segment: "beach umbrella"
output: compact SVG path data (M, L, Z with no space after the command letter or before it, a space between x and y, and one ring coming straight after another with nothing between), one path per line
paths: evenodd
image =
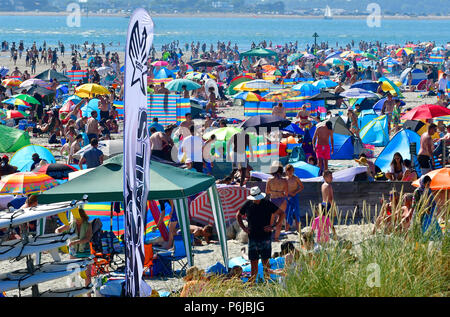
M445 49L441 46L439 46L432 49L433 54L434 53L437 53L441 51L445 51Z
M51 90L41 86L36 85L32 85L26 88L25 89L27 94L32 95L33 95L36 93L40 95L45 97L46 96L55 95L55 91Z
M41 79L36 78L33 78L26 80L20 84L19 88L28 88L32 86L47 87L48 87L49 84L43 80Z
M78 170L74 167L66 164L58 163L53 163L49 164L46 164L35 169L33 172L38 173L42 173L47 175L55 179L68 179L69 177L69 173L73 172Z
M365 57L371 60L378 60L379 58L373 54L366 52L365 52L360 55L364 57Z
M18 167L18 170L22 172L30 171L31 167L33 163L32 156L35 153L37 153L41 159L45 160L48 163L57 163L52 153L48 149L43 146L35 144L31 144L25 146L21 148L17 151L15 153L11 158L9 163L14 166Z
M305 53L303 57L303 58L310 59L315 59L318 58L314 55L309 53Z
M319 93L320 93L320 89L315 86L312 84L303 82L292 87L291 89L295 91L299 91L301 92L300 96L305 97L311 97Z
M18 173L11 174L2 177L0 181L0 194L7 194L26 195L39 193L54 187L58 185L57 181L51 177L43 173L23 172Z
M250 118L241 123L238 127L241 128L247 128L252 127L256 128L263 127L273 127L284 128L291 124L291 121L277 116L271 115L259 115L251 117Z
M215 135L217 141L228 141L233 135L242 131L242 129L241 128L231 127L222 127L224 128L220 128L212 130L208 132L203 135L203 139L207 140L208 139L213 135Z
M186 79L176 79L174 80L173 80L166 85L166 88L171 91L174 91L181 92L183 86L186 86L186 89L190 91L193 90L195 90L201 88L202 86L190 80Z
M339 58L333 57L335 58L330 58L325 61L324 64L329 65L336 66L340 66L351 65L351 63L347 61L343 60Z
M49 70L44 71L33 78L38 79L43 79L41 80L49 81L55 79L59 82L70 82L70 78L59 72L53 69L49 69Z
M291 123L291 124L281 130L284 131L289 132L293 134L303 135L305 134L304 130L300 128L297 124Z
M20 119L24 118L29 117L29 114L21 110L7 110L6 113L6 117L9 119Z
M403 129L408 129L413 131L420 135L427 131L428 125L422 121L414 120L408 120L404 122L402 126Z
M412 120L431 119L437 117L445 116L450 115L450 110L445 107L439 105L425 104L424 105L418 106L407 112L403 115L401 116L401 120Z
M364 89L358 88L351 88L339 94L343 97L350 98L358 98L356 99L363 98L374 98L379 96L373 92Z
M429 173L425 174L431 178L430 190L449 190L450 188L450 168L445 167L447 168L443 168L431 171ZM419 179L418 179L412 183L413 186L418 187L420 186L419 181Z
M259 90L265 90L269 89L272 85L272 83L271 82L259 79L260 80L253 80L245 83L245 87L248 89Z
M269 88L254 88L255 86L259 86L257 85L253 85L253 87L248 87L247 84L253 81L249 81L247 82L243 82L233 87L234 90L237 91L257 91L255 90L264 91L269 90ZM261 84L260 86L262 86Z
M94 95L109 95L110 93L108 89L98 84L88 83L90 84L84 84L80 86L75 89L75 94L80 97L83 98L88 98L93 96Z
M303 54L301 53L296 53L289 55L287 58L287 60L288 64L292 63L298 60L303 57Z
M9 98L9 99L1 101L1 103L13 105L18 106L27 107L25 108L29 108L32 106L29 103L23 100L15 98Z
M156 62L152 62L151 65L153 66L160 67L167 66L170 64L166 61L154 61Z
M236 214L245 203L250 190L247 188L236 186L222 185L218 185L217 190L219 198L221 202L224 216L226 223L233 221L235 218ZM193 220L198 221L203 224L214 224L215 222L214 216L211 205L210 199L208 196L208 192L203 192L192 201L190 205L190 216Z
M378 82L370 80L364 80L356 82L354 84L349 87L352 88L358 88L374 92L375 93L377 92L378 88Z
M404 48L400 48L395 51L395 55L401 57L399 56L405 55L407 56L415 52L410 48L406 48L406 47Z
M107 66L103 66L103 67L96 68L97 73L101 76L105 76L106 75L111 71L112 71L112 68Z
M253 64L254 69L255 68L259 66L265 66L270 64L270 63L267 59L263 58L260 59L256 62Z
M25 101L26 102L29 104L40 104L40 102L35 98L27 94L16 94L18 95L13 95L12 98L13 98Z
M5 87L7 88L18 87L22 84L22 81L21 81L17 79L12 78L8 79L4 79L1 84Z
M103 152L104 158L105 159L107 159L120 154L123 153L123 139L119 140L103 140L98 142L98 149ZM81 158L84 154L86 152L92 148L91 145L87 145L73 155L74 159L81 159Z
M382 87L383 91L389 91L392 95L396 95L400 98L404 97L403 96L400 90L396 84L389 79L385 77L382 77L377 80L382 82Z
M0 66L0 77L5 77L9 71L9 69L3 66Z
M320 89L327 88L335 88L337 85L337 83L329 79L323 79L316 81L312 84L316 87Z
M208 60L201 60L192 64L192 65L194 68L199 67L213 67L221 65L220 63L214 61Z
M271 92L264 96L264 98L268 101L276 102L277 101L281 101L296 97L301 95L302 93L301 91L297 90L293 90L289 88L285 89L283 89Z
M338 94L331 93L327 91L323 91L307 99L312 101L325 100L337 100L343 98Z

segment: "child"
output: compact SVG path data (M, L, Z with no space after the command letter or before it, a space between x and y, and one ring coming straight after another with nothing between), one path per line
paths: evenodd
M328 242L329 241L330 233L330 228L333 233L333 239L337 241L337 237L335 229L328 216L328 215L324 214L323 211L322 207L319 207L319 216L314 219L311 227L313 233L317 232L316 237L316 242L319 244L323 244Z
M392 232L394 222L397 222L394 218L396 214L397 210L397 205L399 201L399 193L394 191L390 193L390 202L382 207L381 213L377 218L375 224L372 234L376 233L377 229L384 227L384 234L388 234Z
M328 170L325 170L323 174L324 182L321 187L322 199L323 204L326 212L329 212L333 203L334 199L333 189L331 184L333 179L332 172Z
M403 205L401 208L402 213L400 226L401 226L400 230L405 233L407 232L410 226L412 218L413 212L412 203L413 205L413 194L409 193L403 195Z

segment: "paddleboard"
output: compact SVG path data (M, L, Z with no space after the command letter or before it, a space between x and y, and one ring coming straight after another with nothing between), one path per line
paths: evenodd
M71 210L76 207L86 203L86 201L78 201L76 202L64 202L45 205L40 205L36 207L26 208L22 209L18 209L11 212L9 211L0 212L0 228L7 228L11 226L17 226L24 223L54 215Z
M25 269L22 269L7 273L0 274L0 292L7 291L20 288L20 289L24 289L34 285L63 277L86 270L87 266L93 263L93 261L90 257L85 259L78 259L63 261L55 263L46 263L36 267L36 271L31 274Z
M151 212L154 219L155 223L158 223L160 216L160 211L158 207L157 206L155 201L150 201L149 205L150 209ZM167 228L164 223L163 221L160 226L158 228L162 237L166 241L168 240L169 234Z
M40 293L38 297L74 297L84 295L88 293L93 291L92 286L88 287L78 287L70 288L55 290L48 290L41 293ZM31 295L29 296L24 296L27 297L31 297Z
M27 242L21 239L6 241L0 243L0 261L9 259L33 254L61 247L67 245L67 240L72 238L77 235L74 233L62 233L60 234L48 234L34 237L30 237Z

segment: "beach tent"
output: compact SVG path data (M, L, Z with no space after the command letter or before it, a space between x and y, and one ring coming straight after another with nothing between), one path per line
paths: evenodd
M298 177L302 179L312 178L315 177L319 176L319 173L320 169L318 166L312 165L302 161L298 161L294 163L292 163L292 164L294 168L294 174Z
M274 51L262 48L256 48L249 51L244 52L240 54L240 60L242 63L242 59L245 57L262 57L266 58L271 57L275 57L276 61L278 61L278 57L276 52Z
M100 100L96 98L95 98L93 99L92 99L85 105L80 109L83 117L91 117L91 112L93 111L97 111L97 120L100 120L100 115L99 102Z
M409 84L408 79L409 81L408 74L411 73L412 75L412 85L418 85L422 80L426 80L427 79L427 75L426 74L423 70L419 69L406 68L401 74L400 77L400 81L403 85L407 85Z
M21 148L25 146L30 144L30 138L27 132L22 130L9 127L4 125L0 125L0 153L10 153L15 152Z
M61 73L57 72L56 70L50 69L49 69L35 76L34 78L41 79L47 81L51 81L49 80L55 79L59 82L70 82L70 78Z
M375 118L365 125L364 125L360 131L360 137L363 143L372 145L377 146L385 146L389 142L388 123L387 117L388 116L385 115Z
M343 135L352 136L353 134L347 127L346 123L345 122L341 116L334 116L336 117L331 117L328 121L332 121L332 126L334 133L337 133ZM318 122L317 127L324 126L326 123L326 121L323 121L319 123Z
M360 106L360 110L368 110L373 108L374 104L375 104L381 99L378 97L373 97L371 98L364 98L356 99L353 103L351 102L350 101L350 105L351 103L353 110L357 104L358 105Z
M371 121L379 116L373 109L368 109L370 110L362 110L358 117L358 126L360 129L362 128Z
M416 143L416 151L415 155L417 155L420 149L420 136L416 132L409 130L402 130L397 133L394 136L379 155L374 164L379 167L382 172L386 172L390 170L390 164L393 158L393 156L397 151L401 154L404 160L408 159L412 161L417 168L419 166L415 162L416 160L411 157L410 146L412 143Z
M228 260L225 224L222 208L213 177L164 164L152 160L150 167L150 187L148 200L173 200L182 232L189 261L189 265L193 265L190 240L188 205L187 198L204 191L208 191L213 210L216 227L220 242L225 263L226 265ZM81 199L86 193L89 202L108 202L123 201L123 155L117 155L98 167L66 183L53 188L52 191L46 191L44 195L39 196L40 203L47 203Z
M17 151L15 153L11 158L9 164L17 167L20 172L25 172L30 171L31 167L33 163L32 156L36 152L40 158L47 161L47 163L57 163L52 153L46 148L42 146L34 144L30 144L21 148Z
M334 132L333 136L334 140L334 151L332 155L331 153L331 160L348 160L353 159L356 153L355 154L355 149L354 145L355 139L353 136L339 134Z

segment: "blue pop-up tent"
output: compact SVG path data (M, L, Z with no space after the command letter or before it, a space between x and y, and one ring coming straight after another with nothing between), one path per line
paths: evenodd
M355 150L353 142L354 142L354 137L351 136L334 133L333 135L334 143L334 151L332 155L331 153L331 159L334 160L348 160L353 159L355 152Z
M378 116L373 109L370 109L366 110L362 110L359 116L358 117L358 125L361 130L367 124L374 119L378 117Z
M379 117L375 118L365 125L360 131L360 138L364 144L370 144L376 146L386 146L389 141L388 122L387 117L388 116L384 115Z
M398 152L402 155L403 159L408 159L412 161L416 167L419 165L416 162L416 158L413 160L410 151L410 147L412 143L416 143L416 151L415 155L417 155L420 149L420 136L416 132L406 129L408 130L402 130L395 134L394 136L386 146L375 161L375 165L379 167L382 172L386 172L390 170L390 164L392 160L395 153ZM418 168L416 168L417 172Z

